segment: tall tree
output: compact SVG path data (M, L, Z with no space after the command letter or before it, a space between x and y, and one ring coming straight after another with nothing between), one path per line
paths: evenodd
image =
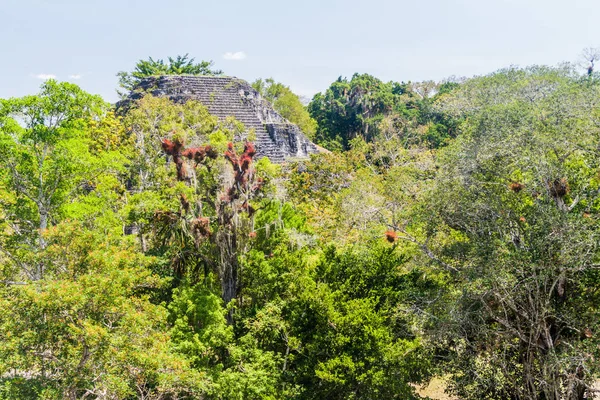
M241 148L231 142L235 135L245 131L240 123L232 119L218 123L200 103L175 104L167 99L145 96L129 113L125 121L135 135L136 155L132 157L131 174L131 221L137 225L143 249L149 249L145 236L150 235L155 245L170 254L175 274L193 281L208 270L216 272L222 287L222 297L226 305L239 297L239 258L247 249L253 227L252 221L257 205L253 203L260 193L266 176L260 176L254 168L255 149L250 141ZM266 160L261 165L268 170L270 163Z
M600 135L597 120L600 110L596 102L600 87L570 70L535 67L526 69L509 69L468 81L443 103L449 112L466 116L457 142L445 153L436 191L429 196L435 212L428 213L430 240L441 245L439 254L454 268L451 272L460 290L448 311L449 319L441 325L444 345L454 353L451 368L454 390L461 398L476 399L486 392L489 399L584 399L597 372L599 303L597 287L600 277L598 273L598 196L600 159L597 152Z
M93 118L99 118L106 112L107 106L101 98L86 93L74 84L58 82L51 80L43 84L40 94L0 101L0 179L10 198L5 207L6 219L10 229L3 232L0 250L11 262L14 267L18 266L24 277L35 280L43 277L45 263L41 262L31 265L23 260L28 257L20 257L17 253L43 250L46 245L43 234L46 229L60 219L59 209L79 192L85 190L104 170L111 157L105 154L99 156L91 152L90 146L91 142L87 130Z

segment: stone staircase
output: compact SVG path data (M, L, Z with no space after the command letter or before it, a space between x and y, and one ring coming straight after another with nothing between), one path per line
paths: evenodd
M145 78L140 84L139 88L156 96L166 96L177 102L184 102L188 100L197 100L207 107L210 113L222 120L231 116L244 124L247 132L254 128L256 138L254 142L257 150L257 157L267 156L273 163L283 163L287 159L308 157L309 154L318 152L317 147L305 137L297 127L286 120L273 109L270 103L265 100L245 81L230 77L198 76L167 76ZM137 96L133 94L130 99L134 100Z

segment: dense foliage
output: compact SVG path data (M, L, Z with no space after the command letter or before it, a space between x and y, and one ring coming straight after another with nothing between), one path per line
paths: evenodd
M253 143L234 141L246 128L235 119L217 120L198 102L177 103L147 94L118 115L101 99L72 84L47 81L38 94L0 101L0 399L418 399L418 387L434 377L444 377L449 393L462 399L580 400L591 396L599 376L600 266L599 232L600 182L600 82L595 72L582 74L566 67L511 68L460 82L385 83L367 74L337 80L305 108L289 88L270 79L253 85L284 116L331 150L308 159L278 166L257 157ZM165 63L151 59L127 77L133 81L149 74L214 73L208 64L196 64L184 57Z
M382 122L386 121L388 125L393 125L395 131L402 131L409 141L416 136L426 139L431 147L438 147L456 134L454 121L446 115L434 112L431 107L435 100L452 90L458 84L451 82L437 84L431 81L419 83L401 83L393 82L385 83L368 74L354 74L350 80L340 77L323 93L318 93L308 106L309 113L317 122L316 140L324 146L332 150L349 150L352 139L361 138L369 142L379 136Z
M312 119L307 110L302 103L298 95L292 92L290 88L280 83L275 82L271 77L265 80L259 79L252 83L253 88L259 92L266 100L270 102L278 113L291 122L297 125L308 138L313 139L316 131L316 121Z

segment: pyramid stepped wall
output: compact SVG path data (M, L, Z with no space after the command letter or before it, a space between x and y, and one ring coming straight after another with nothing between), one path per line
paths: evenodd
M166 75L168 76L150 77L145 79L137 86L143 92L149 92L156 96L165 96L176 102L184 102L191 99L198 101L207 107L210 113L223 120L227 117L232 116L245 125L247 132L254 128L256 137L255 144L258 158L265 156L275 163L281 163L294 158L306 158L309 154L318 152L317 148L300 130L297 126L289 122L275 111L270 103L265 99L245 81L231 77L197 76L186 76ZM137 90L131 95L127 101L134 100L142 96Z

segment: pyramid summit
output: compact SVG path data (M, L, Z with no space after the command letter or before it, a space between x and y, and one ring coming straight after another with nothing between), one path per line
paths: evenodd
M291 123L274 110L273 106L258 93L248 82L234 77L210 76L164 75L143 79L137 86L135 91L119 105L141 98L145 92L155 96L168 97L171 101L182 103L192 99L206 106L211 114L222 120L228 117L233 117L244 124L247 131L254 129L256 138L255 143L258 158L265 156L275 163L282 163L291 159L306 158L311 154L319 152L318 147L308 139L296 125Z

